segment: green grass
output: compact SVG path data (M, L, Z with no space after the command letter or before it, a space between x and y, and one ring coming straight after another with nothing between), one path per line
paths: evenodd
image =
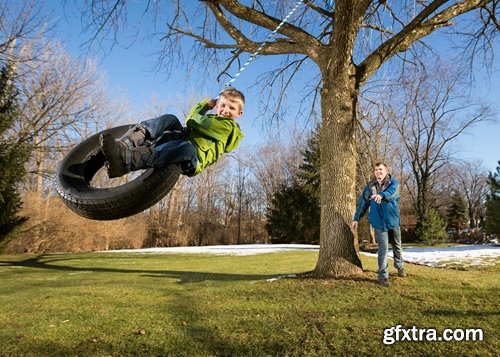
M315 265L318 252L288 252L242 257L175 254L152 255L110 253L0 256L0 356L261 356L400 355L495 356L500 349L499 337L500 313L497 296L500 289L499 266L468 270L437 269L407 264L409 276L405 279L391 276L393 284L389 289L376 285L376 259L362 256L367 278L353 280L271 279L279 276L311 270ZM405 328L435 328L440 332L446 328L483 328L484 342L416 342L400 341L388 346L382 344L384 328L400 324Z

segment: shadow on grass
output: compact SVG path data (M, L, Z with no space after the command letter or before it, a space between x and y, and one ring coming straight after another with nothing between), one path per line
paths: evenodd
M261 275L251 274L253 275L210 272L179 271L173 270L153 270L131 269L125 269L98 267L77 267L68 265L50 264L53 263L58 263L69 260L65 258L57 259L48 259L48 257L42 255L22 260L14 261L0 261L0 266L23 267L61 271L65 271L75 273L86 273L90 272L103 273L113 273L128 274L132 273L158 277L161 276L177 279L179 283L189 283L207 281L247 281L264 280L281 276L276 274L270 275Z
M210 308L210 301L197 298L185 291L171 291L164 303L164 309L166 316L159 315L157 325L161 325L161 320L168 321L163 330L183 331L179 337L168 339L164 342L158 342L158 335L149 336L150 332L146 326L144 335L132 331L120 341L101 335L97 332L74 340L59 343L47 340L24 340L34 355L119 355L124 356L145 355L149 356L178 355L218 355L222 356L243 355L275 355L287 345L279 340L256 341L244 339L240 336L247 334L245 328L229 333L218 325L218 320L213 317L217 312ZM51 255L41 255L13 260L6 259L0 260L0 267L18 267L67 273L82 273L139 274L145 276L176 278L178 285L206 281L253 281L273 278L279 275L251 274L233 274L229 273L168 270L113 268L90 266L96 262L83 266L81 258L55 257ZM11 355L19 355L15 349ZM80 260L77 267L75 261Z
M376 284L378 285L378 281L374 272L367 270L363 270L362 272L356 275L335 277L327 277L317 276L316 271L310 271L296 274L296 277L303 280L317 281L328 282L336 282L340 281L356 283L361 282L366 282Z
M465 316L470 317L483 317L498 316L500 315L500 311L487 311L465 310L441 309L429 309L422 312L424 315L435 316L442 316L461 317Z
M286 345L283 341L270 338L266 339L262 339L257 342L252 339L242 338L243 335L247 335L252 332L258 333L259 331L253 331L251 326L247 325L244 321L237 323L230 334L224 327L220 326L218 320L210 316L210 310L209 303L199 299L195 299L188 294L178 292L169 297L174 297L167 306L167 311L175 311L175 316L177 327L183 331L183 338L178 346L175 346L175 352L180 352L186 350L186 346L189 346L190 353L194 355L220 356L267 355L277 355L286 350ZM234 320L238 320L238 316L234 316Z

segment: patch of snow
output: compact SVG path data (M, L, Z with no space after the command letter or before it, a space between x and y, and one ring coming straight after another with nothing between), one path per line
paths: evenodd
M280 276L273 278L268 279L265 281L269 282L273 282L284 278L295 278L298 276L295 274L287 274L289 275Z
M250 244L248 245L225 245L203 246L175 247L169 247L120 250L109 251L109 252L132 253L180 253L203 254L226 255L244 256L280 252L285 251L304 250L319 251L319 245L291 244Z
M435 267L458 266L478 266L495 265L494 261L500 257L500 247L489 245L465 245L461 246L440 247L412 248L403 248L403 260L406 262ZM376 256L376 253L362 253L368 256ZM393 254L389 252L389 258Z
M441 247L413 248L403 248L403 258L405 262L436 267L457 266L468 266L491 265L498 263L498 258L500 258L500 246L490 245L465 245L461 246ZM319 245L290 244L251 244L247 245L226 245L183 247L173 247L134 249L107 251L108 252L131 253L180 253L203 254L247 256L261 254L289 251L319 251ZM376 257L376 253L369 253L361 252L367 256L372 256ZM393 254L389 252L389 258Z

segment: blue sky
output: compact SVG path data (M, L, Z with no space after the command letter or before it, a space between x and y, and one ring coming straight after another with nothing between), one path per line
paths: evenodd
M142 112L152 96L177 100L183 97L183 93L198 93L202 96L216 96L224 84L215 82L216 72L211 75L213 82L205 86L204 91L200 90L198 81L194 81L181 70L173 73L168 79L165 73L151 71L158 59L154 52L159 51L159 43L144 39L140 36L134 41L122 36L121 40L130 46L114 46L107 55L100 55L101 67L108 77L108 86L111 95L119 93L125 95L132 105L131 110L136 113ZM497 123L482 123L477 125L454 144L462 159L473 160L482 160L487 170L494 171L500 158L500 115L497 111ZM275 133L267 133L257 115L258 97L257 89L251 87L256 76L271 68L274 58L258 57L242 74L234 84L236 87L244 89L247 96L247 103L244 115L240 122L245 133L245 142L257 145L264 143L269 136L275 135ZM54 30L54 35L64 43L67 50L76 57L84 57L85 53L82 43L90 34L82 34L80 16L72 0L65 2L64 9L60 1L47 1L46 7L58 23ZM496 60L492 75L488 77L485 72L480 76L478 94L495 105L497 110L500 110L499 101L500 65ZM179 115L178 106L173 113ZM498 48L498 43L496 54L500 55Z

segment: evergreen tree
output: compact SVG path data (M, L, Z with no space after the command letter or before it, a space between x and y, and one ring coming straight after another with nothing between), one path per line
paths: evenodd
M468 221L467 207L463 195L459 191L455 191L452 196L452 203L447 212L447 221L449 229L454 229L457 231L464 229L467 225Z
M283 186L275 194L271 202L272 206L267 215L267 220L266 229L271 238L271 243L294 243L315 244L319 243L319 227L320 208L318 200L308 192L305 185L296 182L291 187Z
M320 161L319 138L320 129L318 126L315 131L308 140L305 150L301 153L303 157L303 162L299 167L299 171L296 178L293 178L291 185L282 185L274 195L269 209L267 213L267 220L266 229L271 238L271 242L276 243L295 243L318 244L320 235Z
M0 75L0 182L0 243L4 240L7 235L17 226L22 223L25 219L17 216L21 206L21 199L18 185L23 179L25 172L24 165L28 159L29 149L27 144L18 141L17 138L8 136L8 131L14 123L19 113L16 103L16 97L17 95L15 87L12 83L12 69L7 65L2 68Z
M431 207L426 211L426 215L423 220L421 225L417 233L420 239L425 242L429 244L434 244L445 241L447 237L446 227L446 223L439 213L436 209Z
M321 127L318 125L315 130L310 136L307 142L306 148L301 153L303 157L303 163L299 167L298 178L303 184L304 190L310 194L318 200L320 199L320 145L319 141L320 129Z
M486 218L485 227L487 232L491 234L495 234L500 235L500 160L496 169L496 173L493 174L490 172L488 180L488 184L490 189L490 193L487 197L486 206Z

